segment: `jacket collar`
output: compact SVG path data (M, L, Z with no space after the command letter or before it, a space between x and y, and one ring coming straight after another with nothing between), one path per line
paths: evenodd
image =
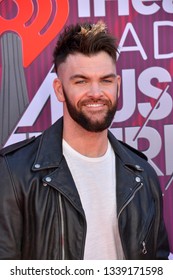
M139 171L143 171L143 169L140 163L141 163L142 158L143 159L147 160L147 158L144 154L130 146L116 139L114 135L109 131L108 132L108 137L111 144L115 153L115 154L120 160L124 166L129 168L133 170ZM137 156L134 156L135 155Z
M68 197L80 212L84 215L82 207L79 196L76 189L75 185L62 152L62 140L63 122L63 118L60 118L57 122L45 131L41 136L37 153L32 169L33 171L37 171L45 169L54 168L55 170L48 175L51 180L50 184ZM114 137L110 130L108 133L108 137L116 156L117 189L117 213L119 214L123 208L124 203L129 199L139 182L142 182L142 176L140 175L143 170L140 166L139 162L141 163L140 157L134 156L134 152L129 151L134 148L129 147L128 149ZM57 178L61 178L61 184L58 183L59 179ZM46 177L42 179L46 184Z
M45 130L41 136L41 137L37 153L34 164L32 169L34 170L38 170L48 168L58 167L62 159L62 142L63 122L63 118L60 118L59 120L46 130Z
M33 167L32 169L34 170L38 170L48 168L58 167L62 159L62 145L63 123L63 117L61 117L58 121L42 133L40 141L39 146ZM127 151L126 144L123 144L119 142L109 130L108 133L108 137L111 144L117 157L119 158L124 166L128 166L130 169L130 167L134 170L142 171L142 169L139 164L138 157L131 156L131 151L129 154L130 149L134 150L132 147L128 147L128 153ZM141 157L145 157L143 154L135 150L136 153L139 153Z

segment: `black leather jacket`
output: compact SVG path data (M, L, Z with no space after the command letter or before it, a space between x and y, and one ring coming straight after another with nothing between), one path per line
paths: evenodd
M2 150L0 160L0 259L83 259L84 254L86 230L87 226L85 216L78 193L65 159L62 154L62 133L63 119L61 119L38 137L15 144ZM162 217L162 197L157 177L153 169L147 162L142 154L115 139L115 138L109 131L108 136L116 155L117 195L117 211L120 235L125 257L127 259L167 259L169 252L167 237Z

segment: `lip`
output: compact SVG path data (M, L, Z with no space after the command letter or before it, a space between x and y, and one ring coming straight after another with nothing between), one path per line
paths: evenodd
M101 102L97 103L89 103L84 105L83 107L89 112L102 112L105 108L106 104L104 103L99 103Z
M98 100L88 99L89 100L84 100L80 102L80 107L86 108L86 110L91 111L89 110L94 111L98 111L102 110L106 107L109 107L109 102L106 100L100 100L102 99Z
M100 103L93 103L89 104L86 104L86 107L91 108L97 108L102 107L106 104Z

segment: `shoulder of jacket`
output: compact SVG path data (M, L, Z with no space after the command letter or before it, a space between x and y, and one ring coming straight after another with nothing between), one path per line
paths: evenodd
M118 139L119 142L129 150L130 150L134 153L138 155L140 157L146 160L147 162L148 160L148 159L146 155L140 151L134 148L126 143L119 140Z
M33 137L19 142L13 144L1 149L0 151L0 155L3 156L4 156L23 147L28 145L36 139L36 138L34 135Z

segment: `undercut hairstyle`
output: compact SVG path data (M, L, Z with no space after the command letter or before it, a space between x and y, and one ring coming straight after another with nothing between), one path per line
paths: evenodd
M106 25L102 21L98 21L96 24L84 23L73 25L67 26L64 30L60 35L53 53L53 57L54 69L57 74L58 68L61 63L65 62L66 58L71 54L79 53L83 54L87 56L91 56L98 53L102 51L106 52L115 62L117 58L118 48L117 39L112 35L108 31Z

